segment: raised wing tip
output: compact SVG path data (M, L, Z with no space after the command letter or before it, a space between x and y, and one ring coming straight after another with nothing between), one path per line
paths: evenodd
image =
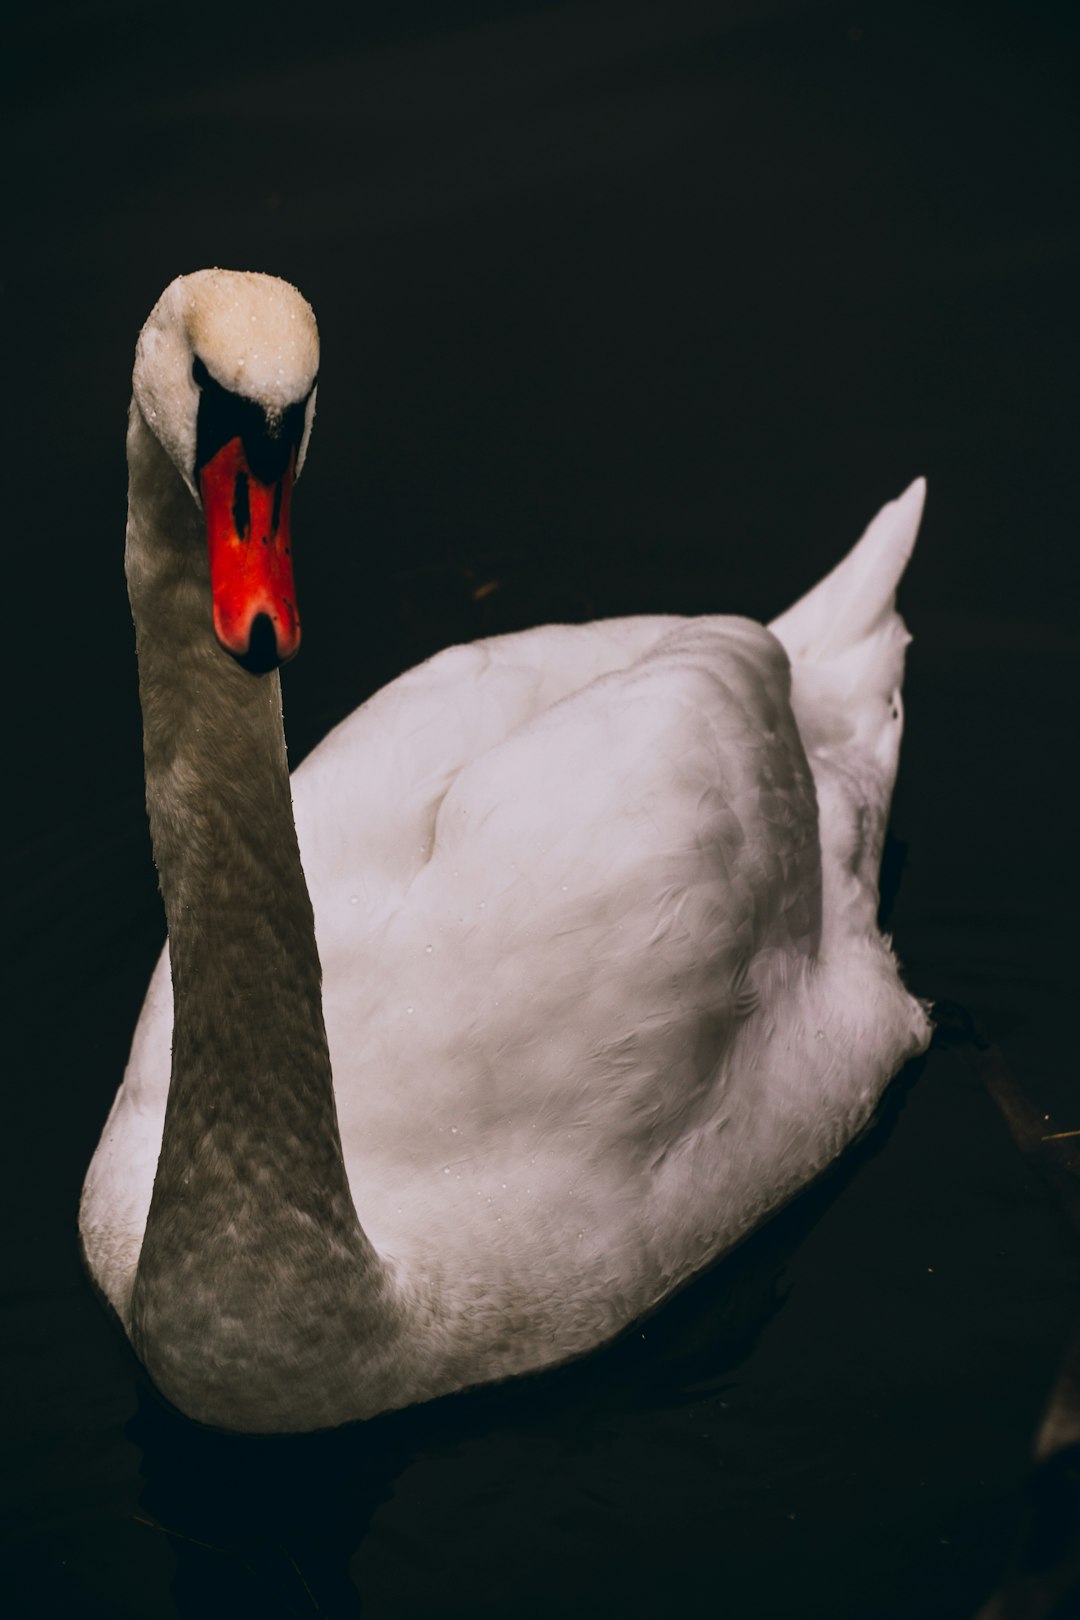
M906 554L910 555L920 528L927 494L927 479L923 476L919 476L910 484L898 498L895 504L908 536Z
M926 493L926 479L920 476L877 513L855 547L819 584L769 625L793 658L832 657L874 633L893 610L895 591L913 550L920 524Z
M870 525L863 538L869 549L876 549L884 542L897 558L898 562L894 585L912 552L921 522L927 490L926 478L919 476L899 496L885 505ZM854 549L860 552L861 544Z
M927 481L925 477L920 475L911 482L898 498L900 502L910 502L921 510L925 502L927 487Z

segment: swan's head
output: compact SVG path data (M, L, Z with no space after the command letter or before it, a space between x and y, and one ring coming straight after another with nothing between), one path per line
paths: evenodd
M214 630L223 648L259 674L295 655L300 639L291 561L290 506L292 484L303 464L314 414L319 349L316 322L309 304L289 283L267 274L210 269L176 278L159 298L138 339L132 385L138 408L204 512L209 550Z

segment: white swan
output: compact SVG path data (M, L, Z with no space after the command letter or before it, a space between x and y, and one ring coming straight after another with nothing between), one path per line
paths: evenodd
M769 629L738 618L646 618L545 628L448 650L394 682L334 730L289 782L276 673L254 673L296 650L287 523L289 486L310 434L317 356L315 318L296 290L270 276L204 270L171 283L139 336L130 416L127 572L138 645L149 815L172 945L154 973L119 1093L85 1183L80 1225L87 1262L162 1392L193 1418L242 1431L290 1431L328 1426L572 1358L608 1340L735 1243L823 1168L865 1123L890 1076L928 1041L929 1025L876 928L877 874L902 727L899 694L906 634L892 604L921 516L922 481L882 512L844 563Z

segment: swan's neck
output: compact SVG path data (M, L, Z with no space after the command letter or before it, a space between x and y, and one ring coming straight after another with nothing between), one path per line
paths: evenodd
M340 1421L337 1405L356 1400L356 1356L391 1327L389 1280L356 1218L342 1156L321 1002L321 979L312 914L293 823L278 675L251 676L222 651L213 636L207 556L200 511L134 405L129 434L128 582L137 634L149 819L169 928L174 1000L172 1075L160 1156L133 1300L134 1340L160 1388L190 1414L233 1427L308 1427Z

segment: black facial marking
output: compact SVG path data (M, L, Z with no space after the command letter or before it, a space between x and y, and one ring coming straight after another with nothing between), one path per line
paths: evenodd
M293 450L298 452L304 430L306 399L289 406L272 426L260 406L221 386L210 375L204 363L196 356L193 361L192 376L200 391L197 425L195 468L196 480L203 466L227 443L237 437L241 438L250 471L264 485L276 484L286 469ZM280 492L275 501L275 529L279 510ZM243 510L249 512L245 487ZM241 534L238 507L233 507Z
M236 534L242 539L246 538L250 522L249 483L248 475L238 471L235 482L233 509L233 517Z

